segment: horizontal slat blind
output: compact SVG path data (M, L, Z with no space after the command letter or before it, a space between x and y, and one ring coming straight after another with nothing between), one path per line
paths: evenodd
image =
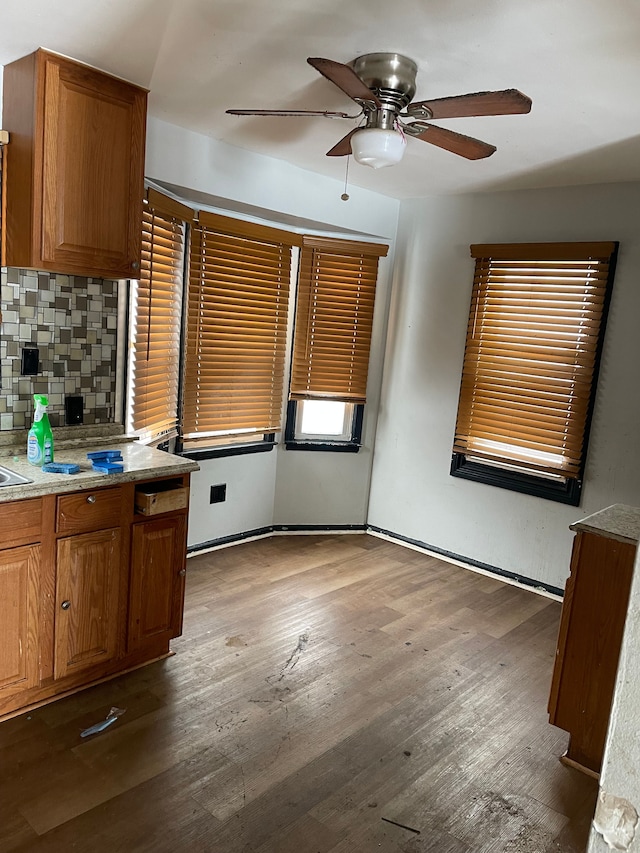
M182 287L184 256L185 223L146 204L143 215L142 260L139 281L132 286L130 355L129 431L139 435L142 440L152 440L160 436L168 437L177 433L177 420L180 350Z
M610 262L616 246L612 243L572 244L532 244L471 246L476 263L454 446L454 452L504 463L513 463L535 472L573 478L581 476L585 438L598 352L603 332L603 312L610 280Z
M242 234L229 234L228 218L220 217L221 229L216 231L216 217L209 215L206 228L201 222L193 228L190 253L190 277L187 328L187 352L184 397L184 436L193 439L243 430L264 433L279 430L281 417L291 259L291 246L285 231L282 242L273 241L277 229L264 229L254 224L248 232L244 222Z
M322 238L304 237L301 253L290 391L291 399L327 399L356 403L365 403L375 294L379 257L387 254L388 246Z

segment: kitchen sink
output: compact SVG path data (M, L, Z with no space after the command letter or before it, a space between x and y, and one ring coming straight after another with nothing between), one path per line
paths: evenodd
M7 486L20 485L33 482L33 481L8 469L1 465L0 466L0 488Z

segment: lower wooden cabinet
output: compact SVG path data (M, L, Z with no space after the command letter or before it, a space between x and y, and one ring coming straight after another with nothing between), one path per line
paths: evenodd
M128 647L131 651L162 636L168 641L181 633L186 568L186 515L175 515L133 525L132 534L129 623L128 628Z
M0 551L0 601L2 609L2 618L0 622L0 694L5 696L37 686L39 682L39 660L40 546L36 544Z
M160 511L172 501L158 502L158 514L147 516L135 503L135 482L61 495L4 503L0 515L0 719L168 655L170 640L181 633L185 586L186 544L189 474L181 474L166 480L145 480L138 483L164 491L183 490L179 509Z
M570 576L566 585L549 704L549 722L570 733L570 741L564 761L593 775L598 774L600 770L611 708L632 578L636 544L606 535L581 530L578 522L573 529L578 530L573 546Z
M54 677L58 678L90 668L114 659L118 652L119 622L119 596L121 584L125 582L121 557L121 529L111 529L82 534L61 539L57 543Z

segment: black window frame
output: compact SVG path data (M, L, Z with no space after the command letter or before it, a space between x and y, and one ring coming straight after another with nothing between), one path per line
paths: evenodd
M364 412L364 403L353 403L354 409L352 422L351 435L349 439L345 440L330 441L324 438L317 440L296 438L297 405L304 400L288 400L285 427L285 449L290 450L358 453L362 445L362 435Z
M196 461L200 461L210 459L244 455L272 451L277 445L274 433L265 433L261 439L254 439L245 443L240 443L212 446L205 446L201 448L194 448L184 449L181 435L177 440L176 445L176 455Z

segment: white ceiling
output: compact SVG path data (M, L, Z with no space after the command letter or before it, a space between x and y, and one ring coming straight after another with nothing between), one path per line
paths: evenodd
M314 118L240 118L224 115L227 108L293 108L352 111L353 103L305 62L310 55L348 62L365 52L392 51L410 56L418 65L416 101L492 89L518 88L534 100L530 115L450 119L439 124L495 144L499 150L487 160L470 161L411 138L402 164L377 171L349 162L349 183L399 198L472 191L640 180L640 0L313 0L2 0L0 7L0 61L3 65L42 46L104 69L150 89L150 114L224 141L344 181L346 158L327 158L324 153L353 126L351 122Z

